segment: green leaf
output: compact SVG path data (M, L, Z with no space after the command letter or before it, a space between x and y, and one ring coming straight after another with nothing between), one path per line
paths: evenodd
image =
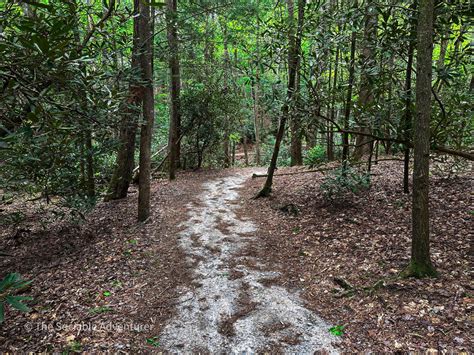
M0 322L1 324L4 320L4 303L0 303Z
M332 335L338 336L342 336L344 332L344 325L337 325L335 326L330 328L329 331Z
M6 302L8 303L14 308L20 311L25 312L30 312L31 310L30 308L21 302L18 296L14 296L10 295L6 297Z
M156 335L155 337L147 338L146 341L149 345L156 347L158 347L160 345L158 339L158 338Z
M0 283L0 291L2 291L7 288L10 288L16 281L21 279L19 274L15 273L9 273Z
M29 296L15 296L15 298L19 301L32 301L33 299L33 297Z

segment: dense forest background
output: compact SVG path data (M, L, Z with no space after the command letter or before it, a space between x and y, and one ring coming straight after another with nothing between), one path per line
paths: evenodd
M132 1L88 1L3 1L1 21L1 134L2 188L9 192L22 191L79 207L92 202L107 192L125 130L136 132L143 122L136 105L144 81L153 79L154 125L151 152L152 168L158 172L170 165L163 161L171 151L173 164L184 169L237 164L269 165L281 116L288 117L289 129L285 130L277 165L317 164L323 161L342 158L344 137L348 138L349 157L359 159L364 154L409 152L413 141L414 91L416 80L416 42L417 8L411 2L341 1L187 1L150 4L150 27L141 34L137 24L140 4ZM472 46L471 9L468 1L437 1L434 8L432 100L430 125L432 150L472 158L468 153L472 143ZM153 44L153 78L143 78L139 62L147 43ZM236 162L235 147L242 147L246 158ZM170 136L178 149L166 149Z

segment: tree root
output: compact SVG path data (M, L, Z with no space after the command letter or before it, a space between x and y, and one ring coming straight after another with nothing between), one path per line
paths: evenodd
M408 278L412 277L416 278L433 277L437 277L438 273L430 262L425 265L418 264L412 261L401 273L400 276L402 278Z

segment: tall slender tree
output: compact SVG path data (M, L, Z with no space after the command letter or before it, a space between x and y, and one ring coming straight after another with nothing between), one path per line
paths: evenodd
M257 6L257 18L255 40L256 48L255 53L256 59L255 68L255 77L252 81L252 88L251 86L253 102L254 120L255 146L255 163L260 166L261 162L260 133L261 120L260 116L259 97L260 75L260 20L258 14L260 2L257 0L256 4Z
M416 23L411 24L410 36L408 46L407 62L404 93L404 103L405 109L402 122L403 124L404 140L407 142L411 140L412 114L412 70L416 36ZM404 144L404 174L403 183L404 193L409 193L409 173L410 151L408 144ZM411 7L412 10L416 9L416 2Z
M352 104L352 93L354 84L355 76L355 61L356 41L357 39L355 31L352 31L351 36L350 56L349 63L349 75L345 106L343 121L343 125L344 131L342 134L343 151L342 152L342 161L344 169L346 169L349 158L349 133L347 132L349 129L349 123Z
M364 23L365 21L364 32L361 55L361 68L362 68L359 93L359 110L358 121L360 133L371 134L371 120L364 116L363 114L371 111L371 107L374 101L374 83L372 70L375 66L375 43L377 31L377 12L374 0L367 0L365 10ZM372 139L365 135L357 135L356 140L356 146L353 155L354 159L359 159L365 154L369 152L370 146Z
M228 35L227 20L225 16L221 22L221 26L223 39L223 47L224 51L223 56L223 78L224 82L223 88L225 93L229 92L230 88L229 84L231 64L230 59L228 44ZM229 115L225 114L224 117L223 141L224 155L224 167L227 168L233 164L232 159L232 143L230 139L230 126L231 124Z
M282 108L282 113L280 119L273 152L265 183L263 187L257 195L257 197L265 197L270 195L273 182L273 177L277 164L279 152L285 129L286 122L289 116L290 104L293 98L296 85L296 76L300 58L301 41L302 37L303 27L304 10L306 4L305 0L298 0L298 22L296 36L290 34L288 45L289 50L288 61L288 74L287 99ZM289 15L293 12L293 7L294 5L292 0L287 1Z
M153 78L153 49L152 44L153 34L153 30L151 14L151 6L143 1L139 1L139 9L140 57L140 65L142 78L143 106L143 121L141 125L140 138L139 177L138 216L138 221L145 221L150 215L150 186L151 164L151 143L153 131L154 119L154 101Z
M260 136L260 126L261 126L259 102L259 70L257 64L256 74L251 87L252 93L253 104L254 120L255 145L255 163L260 166L261 163L261 159Z
M119 139L120 144L118 149L115 168L111 180L106 200L120 199L125 198L132 179L134 164L135 147L139 113L137 109L138 105L142 102L143 94L136 77L140 69L139 54L140 39L139 24L140 20L139 13L139 0L134 0L133 33L133 44L131 56L131 68L133 75L130 81L128 98L124 108L123 115L120 126Z
M419 0L419 13L417 31L417 54L416 105L416 118L414 126L414 160L413 183L412 212L412 236L411 259L410 264L404 272L405 276L423 277L428 276L433 276L437 274L430 258L429 225L429 169L430 135L431 100L432 78L433 25L434 11L434 0Z
M332 122L336 121L335 108L335 103L337 92L337 87L336 89L338 79L339 59L339 55L340 53L339 48L336 48L336 53L334 67L334 73L332 89L329 82L331 100L330 107L330 122L328 122L327 143L327 159L330 161L334 160L334 143L333 130L333 126Z
M177 15L177 0L167 0L167 10L166 14L167 28L167 33L169 52L169 64L170 86L170 110L169 133L169 141L168 145L169 157L169 179L172 180L176 178L176 169L179 165L180 141L181 118L180 109L180 66L178 40Z
M290 132L291 136L290 141L290 162L292 166L301 165L303 164L302 151L302 132L301 117L296 111L296 107L298 100L298 95L300 79L300 73L299 75L301 61L299 57L301 56L301 45L296 49L296 54L298 57L296 72L295 86L293 91L292 99L295 104L290 106L291 111L290 120ZM303 19L301 14L304 9L304 4L298 3L298 26L296 29L294 25L294 11L293 9L294 5L288 6L290 22L290 36L300 36L299 40L301 44L302 37ZM294 42L299 41L295 37ZM290 56L295 54L289 53ZM301 28L301 33L299 32Z

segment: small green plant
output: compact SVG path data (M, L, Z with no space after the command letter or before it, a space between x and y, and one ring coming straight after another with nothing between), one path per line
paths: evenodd
M63 354L76 353L82 352L82 345L80 342L76 341L71 341L68 345L65 351L63 351Z
M4 226L8 226L12 225L15 226L21 223L26 217L24 213L20 212L12 212L12 213L0 216L0 225Z
M139 242L135 239L132 239L127 242L132 245L137 245L138 243Z
M119 280L113 280L112 283L111 283L113 287L122 288L122 282Z
M158 339L158 337L156 336L149 338L146 339L147 344L148 344L154 347L159 347L160 345Z
M397 208L403 208L405 203L403 202L405 201L399 200L395 200L394 203Z
M23 280L18 273L9 273L4 279L0 281L0 323L4 322L5 305L8 304L13 308L23 312L29 312L30 308L21 301L26 301L34 299L28 296L16 296L15 293L25 289L31 284L31 281Z
M308 166L313 167L318 165L326 161L326 153L325 149L321 146L317 145L306 151L304 159L304 164Z
M331 327L329 330L330 333L335 336L342 336L344 334L344 330L345 326L343 325L338 325Z
M108 297L111 296L111 292L109 291L105 291L102 293L104 297Z
M346 168L340 168L335 171L329 176L325 180L320 187L326 199L332 202L339 200L343 200L350 195L356 195L370 188L370 175L366 173L363 173L348 167Z
M236 132L229 134L229 138L232 142L236 143L240 142L241 138L241 137L240 133Z
M99 307L91 308L89 311L89 313L94 314L99 314L108 312L112 312L114 310L111 307L107 306L101 306Z

